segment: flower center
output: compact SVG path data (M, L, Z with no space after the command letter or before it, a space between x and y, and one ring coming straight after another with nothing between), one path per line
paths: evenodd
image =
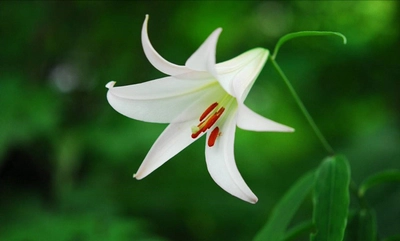
M231 100L231 98L226 98L230 95L226 95L219 103L217 102L212 103L209 107L206 108L199 118L199 122L200 122L197 126L193 126L192 129L192 133L191 137L194 139L198 137L201 133L205 132L214 126L214 125L220 118L224 112L226 108L225 107ZM221 131L220 133L219 128L218 126L214 128L213 128L207 142L208 146L210 147L214 146L215 143L217 138L221 135Z

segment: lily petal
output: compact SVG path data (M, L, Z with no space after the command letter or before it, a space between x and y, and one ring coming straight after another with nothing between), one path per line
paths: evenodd
M250 203L255 203L259 200L244 181L237 168L234 157L234 138L236 126L236 113L232 111L221 127L221 134L217 139L214 146L210 147L206 146L206 160L208 171L215 182L223 189L232 195ZM207 139L209 138L210 132L208 132Z
M190 69L184 66L177 65L170 62L166 60L156 52L151 43L149 39L148 34L147 28L149 16L147 15L146 14L145 20L143 24L142 31L142 37L141 35L143 49L146 56L150 63L161 72L171 76L176 75L182 74L190 71Z
M193 106L193 109L199 111L206 108L211 103L203 103L202 100L206 100L223 91L216 81L207 79L189 81L172 77L166 77L138 84L118 87L113 87L115 82L110 82L107 86L109 89L107 96L108 101L113 108L120 113L128 117L142 121L160 123L170 123L187 108L196 103L200 104ZM181 119L182 122L190 119L197 118L198 113L192 113L184 117L187 119Z
M185 66L193 70L198 71L205 71L211 73L214 77L218 76L215 68L216 60L216 45L220 34L222 30L221 28L217 28L206 40L186 62Z
M269 52L267 49L259 48L255 48L244 53L230 60L217 64L216 66L218 74L218 80L221 85L231 95L236 97L239 101L243 102L257 77L265 64L269 54Z
M134 177L139 180L145 177L163 164L196 140L201 137L205 133L201 133L197 138L191 138L192 132L191 133L192 126L196 126L198 119L194 119L183 122L182 119L186 119L186 116L190 115L194 111L193 104L184 111L170 124L167 127L163 132L158 138L149 151Z
M168 126L155 142L150 150L136 173L133 177L139 180L145 177L163 164L185 148L197 139L191 138L191 126L193 126L194 121L186 121L188 122L173 123Z
M234 139L236 126L244 129L256 131L272 131L289 132L293 129L265 118L249 109L243 103L267 59L269 54L268 50L261 48L251 50L233 59L217 64L215 58L217 41L222 29L216 29L186 62L184 66L171 63L166 60L157 53L150 42L147 29L149 16L146 15L142 28L141 36L144 52L150 63L156 68L169 76L139 84L117 87L113 81L105 85L108 89L107 96L108 101L115 110L128 117L143 121L169 124L153 145L133 178L140 179L144 178L207 132L206 158L207 168L214 181L223 189L232 195L251 203L256 203L258 199L244 181L236 165L234 155Z
M293 132L294 130L293 128L283 125L268 119L256 113L243 104L239 104L238 112L237 117L237 126L242 129L246 130L255 131L260 131L281 132Z

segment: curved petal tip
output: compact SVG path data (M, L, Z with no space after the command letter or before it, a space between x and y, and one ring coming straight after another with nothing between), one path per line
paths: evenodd
M284 125L268 119L256 113L243 104L240 104L239 107L237 117L237 123L236 123L239 128L246 130L254 131L271 132L294 132L294 129L290 127Z
M133 178L135 178L137 180L141 180L143 177L138 176L136 172L134 175L133 173Z
M174 76L175 75L184 74L182 73L190 72L190 70L184 66L177 65L169 62L162 57L156 52L151 43L149 39L147 28L149 17L147 13L142 27L141 37L142 45L145 54L150 63L157 69L162 72L168 75Z
M198 71L206 71L215 77L217 77L217 72L215 68L216 62L216 47L219 36L222 31L222 28L218 28L211 33L211 34L189 59L186 61L185 66L193 70Z
M236 117L235 113L231 113L227 118L221 128L220 132L224 134L221 134L213 147L206 146L206 162L209 173L214 181L223 189L230 194L236 197L252 204L256 203L258 199L245 182L237 168L234 156L234 141L236 125ZM208 131L207 135L207 139L209 139L211 134Z
M257 197L254 197L254 198L247 201L252 204L256 204L258 202L258 198Z
M111 81L109 82L104 86L109 89L113 88L116 82L115 81Z

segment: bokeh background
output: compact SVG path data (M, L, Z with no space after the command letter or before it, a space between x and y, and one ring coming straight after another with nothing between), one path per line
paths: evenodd
M0 8L0 240L250 240L264 224L273 207L286 190L304 173L315 168L327 154L307 123L280 77L268 62L259 77L246 101L248 106L267 117L295 128L294 134L259 133L236 130L235 153L238 167L246 181L260 199L255 206L228 195L214 183L207 172L204 157L204 139L193 144L146 178L138 182L132 177L151 146L166 125L145 123L129 119L115 112L106 101L106 83L113 80L119 85L138 83L165 76L150 65L141 48L140 33L145 14L150 14L149 29L150 40L162 56L174 63L183 64L214 29L223 27L217 50L217 62L227 60L255 47L264 47L272 50L279 37L291 32L305 30L322 30L339 31L348 37L348 44L344 46L338 37L313 37L296 39L284 45L277 59L322 131L335 150L349 157L355 184L378 171L400 167L400 97L399 90L400 64L400 4L396 1L186 1L107 2L95 1L2 1ZM395 234L400 226L400 189L398 185L385 185L366 196L377 212L379 238ZM307 200L295 220L311 218L311 201Z

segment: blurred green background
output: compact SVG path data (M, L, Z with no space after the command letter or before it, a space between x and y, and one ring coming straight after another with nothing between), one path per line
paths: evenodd
M173 63L183 64L215 28L223 27L217 50L217 62L227 60L255 47L264 47L272 50L279 37L291 32L305 30L322 30L339 31L348 37L348 44L344 46L338 37L313 37L296 39L284 45L277 59L322 131L335 150L346 155L350 161L353 179L357 183L377 171L400 167L400 97L398 84L400 75L400 4L396 1L262 1L112 2L90 1L45 1L19 2L3 1L0 5L0 109L0 240L250 240L264 224L273 206L298 177L317 166L326 153L305 120L283 82L268 61L245 103L264 116L297 129L293 134L259 133L236 130L235 153L238 167L247 183L260 199L255 206L228 195L214 183L207 172L204 157L204 139L193 144L142 181L131 178L155 140L166 126L131 120L117 113L107 104L105 84L113 79L119 85L138 83L165 76L148 63L143 53L140 41L140 33L145 14L150 14L149 29L150 39L158 52ZM368 195L371 205L376 208L380 237L395 234L400 226L400 187L386 184L383 189L375 190ZM311 217L310 201L299 210L297 221Z

